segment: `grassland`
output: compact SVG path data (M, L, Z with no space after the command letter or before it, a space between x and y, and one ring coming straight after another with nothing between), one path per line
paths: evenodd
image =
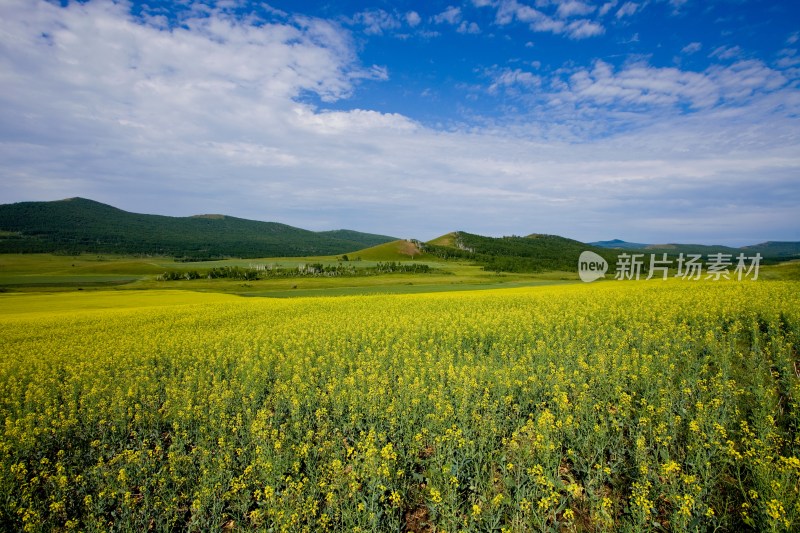
M267 299L183 291L96 291L0 295L0 530L170 531L255 530L280 531L796 531L800 526L800 282L697 282L673 280L666 282L617 282L423 294Z
M381 261L394 261L406 258L405 264L409 264L408 257L398 253L396 243L366 250L363 258L343 263L340 256L323 256L300 258L235 259L199 262L176 262L173 258L159 257L141 257L85 254L76 256L66 256L47 254L0 254L0 292L41 292L114 289L119 290L151 290L176 289L207 292L220 292L256 296L288 296L333 295L382 292L389 293L404 293L425 290L438 291L451 289L480 288L503 286L537 285L550 282L578 281L575 272L554 272L535 274L500 274L484 271L481 266L464 261L451 261L433 260L425 256L414 262L430 265L434 270L428 274L389 274L365 277L314 277L267 279L246 282L222 279L161 282L156 278L166 271L191 272L226 266L248 268L255 265L267 265L279 268L292 268L313 263L331 266L346 264L358 269L373 268Z
M44 254L0 254L0 292L51 292L85 290L184 290L270 297L333 296L356 294L436 292L458 290L529 286L579 282L576 271L556 271L537 273L499 273L485 270L482 265L463 260L443 260L424 255L411 262L399 245L407 241L397 241L366 250L360 261L356 253L350 262L343 263L340 256L323 256L299 258L230 259L221 261L179 262L167 257L144 257L84 254L75 256ZM247 268L257 265L267 265L282 268L292 268L313 263L331 266L346 264L358 269L374 268L380 261L401 261L405 264L416 263L429 265L433 270L426 274L389 274L360 277L309 277L266 279L245 282L225 279L160 282L157 277L167 271L191 272L227 266ZM759 275L761 280L800 280L800 260L771 265L762 265Z

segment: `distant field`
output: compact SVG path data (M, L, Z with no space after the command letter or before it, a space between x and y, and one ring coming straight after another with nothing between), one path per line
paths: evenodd
M308 288L308 289L301 288L285 290L273 289L258 291L255 287L251 287L252 291L240 293L244 296L281 298L298 297L323 297L353 295L384 294L406 294L429 293L459 291L473 291L506 288L533 287L575 283L574 280L567 281L549 280L534 280L514 282L500 281L492 283L453 283L445 284L427 283L415 284L411 281L401 284L394 283L353 286Z
M474 285L478 288L507 283L511 286L529 284L536 285L545 280L560 281L577 281L577 274L569 272L555 272L540 274L500 274L484 271L480 266L461 261L443 261L436 258L403 263L423 263L435 270L428 274L388 274L364 277L332 277L314 276L269 279L247 282L223 279L161 282L155 278L167 271L205 271L226 266L249 268L264 266L295 269L302 265L317 264L328 266L346 265L358 269L373 268L381 262L398 260L394 250L395 242L364 255L371 258L344 262L338 257L230 259L218 261L192 262L176 262L173 258L100 255L63 256L48 254L12 254L0 255L0 291L20 291L25 292L117 289L122 290L154 290L171 289L269 296L331 295L384 292L399 293L420 291L422 286L434 291L461 289L466 285Z
M88 291L81 293L34 294L18 293L0 295L0 317L10 318L17 315L26 316L37 314L48 316L58 314L102 310L125 310L156 307L171 307L192 304L208 304L226 302L233 302L239 300L237 296L218 294L209 294L190 291L171 290L154 290L150 291Z
M347 265L357 269L374 268L380 261L396 261L399 257L396 247L404 240L372 248L366 259L343 262L340 257L326 256L299 258L265 258L194 262L176 262L173 258L96 255L65 256L48 254L0 254L0 292L25 292L91 290L183 290L277 297L385 293L405 293L430 291L461 290L468 286L483 288L499 286L535 286L547 282L579 282L576 271L562 271L535 273L500 273L484 270L482 266L462 260L444 260L423 255L415 261L403 260L403 264L418 263L429 265L434 270L426 274L387 274L363 277L335 277L313 276L269 279L247 282L225 279L160 282L155 278L167 271L187 272L194 271L202 272L225 266L248 268L263 266L295 269L302 265L317 264L328 266ZM773 265L763 265L760 270L760 280L800 280L800 260ZM613 272L608 272L607 282L612 281Z
M0 295L0 530L7 531L455 531L797 531L800 526L800 282L698 282L611 282L457 292L280 299L252 298L178 290L132 290Z

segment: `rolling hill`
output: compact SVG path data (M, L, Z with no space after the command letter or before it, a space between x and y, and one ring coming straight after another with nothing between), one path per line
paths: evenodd
M526 236L487 237L459 231L444 235L423 244L423 251L443 259L458 258L471 260L483 265L486 270L511 272L574 271L581 252L590 250L604 257L611 263L615 251L589 245L575 240L553 235L533 234Z
M348 254L365 260L388 261L450 259L466 259L482 265L487 270L511 272L573 271L581 251L591 250L613 263L620 252L646 253L665 252L673 256L683 253L761 254L767 263L800 258L800 242L768 242L740 248L684 244L657 245L625 242L617 239L588 244L554 235L533 234L526 236L488 237L460 231L449 233L425 243L343 229L330 231L314 232L274 222L263 222L216 214L176 217L133 213L81 197L51 202L28 202L0 205L0 253L107 253L170 256L186 260L210 259L228 257L293 257Z
M397 240L360 250L350 254L350 258L357 258L370 261L390 261L427 260L437 259L436 257L421 250L417 241L403 240Z
M81 198L73 198L50 202L28 202L0 205L0 253L110 253L158 255L197 259L229 257L262 257L332 255L347 253L397 239L393 237L343 230L315 232L273 222L263 222L215 214L179 217L131 213L99 202Z
M719 253L735 255L742 253L749 255L759 253L768 260L779 260L800 259L800 242L772 241L737 248L719 245L683 244L674 243L666 244L654 244L632 243L615 239L608 241L600 241L589 244L604 248L619 250L630 250L649 253L658 252L666 252L670 254L689 253L705 255Z
M487 237L459 231L444 235L423 244L422 251L443 259L466 259L482 265L484 269L505 272L574 271L580 254L584 251L592 251L605 258L612 270L620 253L641 253L648 259L650 254L665 253L673 260L681 253L700 254L706 261L709 255L718 253L729 254L734 258L741 253L751 256L759 252L762 256L762 262L766 264L800 258L800 242L770 242L739 248L719 246L680 244L652 245L614 240L587 244L582 242L554 235L533 234L526 236Z

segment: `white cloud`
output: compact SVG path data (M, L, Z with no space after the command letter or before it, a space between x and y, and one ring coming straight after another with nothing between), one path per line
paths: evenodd
M502 88L516 86L529 90L541 86L541 78L529 72L523 71L520 69L510 69L506 68L501 70L495 70L488 73L493 80L487 91L493 94Z
M620 41L623 44L627 44L636 43L640 42L640 37L638 32L636 32L628 39Z
M791 69L800 65L800 57L797 52L797 49L786 48L778 52L779 58L775 64L782 69ZM795 73L794 77L799 77L799 73Z
M515 0L501 0L497 7L497 12L495 16L495 22L502 25L511 24L515 19L521 22L530 22L543 16L543 13L529 6L520 3Z
M496 17L496 22L501 25L506 25L516 21L529 24L530 29L535 32L548 32L556 34L564 34L573 39L582 39L603 34L605 30L601 24L587 19L578 19L570 22L557 18L552 17L539 10L513 0L503 0L499 5Z
M759 94L766 94L780 89L788 85L788 79L779 71L770 68L759 60L745 60L736 62L727 67L716 65L709 68L706 72L707 77L714 82L719 89L720 99L727 103L739 103L747 100ZM791 100L787 99L787 105L790 105Z
M605 29L601 24L584 19L582 19L569 23L566 28L566 32L572 39L581 39L600 35L604 33Z
M633 2L627 2L622 5L618 11L617 11L615 16L619 19L624 17L633 15L638 10L640 6Z
M618 1L616 0L610 0L612 1L605 2L600 8L598 12L600 16L604 16L609 12L617 5Z
M236 143L211 141L206 144L208 151L228 159L230 165L246 167L289 167L296 166L300 160L296 155L284 152L278 148L251 143L243 142Z
M713 66L702 72L683 71L676 68L660 68L641 63L628 65L618 69L603 61L597 60L591 69L579 69L571 74L560 86L559 101L570 102L583 106L587 104L594 106L613 106L614 112L618 113L628 109L633 111L644 108L673 108L684 105L697 110L709 109L720 104L741 104L758 94L767 94L785 87L788 82L784 75L759 61L740 61L728 67Z
M736 58L742 56L743 50L738 46L720 46L711 52L708 56L722 60L727 60Z
M462 21L457 29L457 33L468 34L480 34L480 27L474 22Z
M378 131L392 131L413 132L419 128L414 122L399 114L388 114L367 110L357 109L345 112L335 111L316 112L306 107L296 106L293 110L294 117L293 125L302 130L306 130L310 134L319 134L328 136L343 134L366 133Z
M718 101L718 93L715 86L704 76L696 73L684 72L674 68L655 68L644 65L633 65L616 72L610 64L598 60L591 70L585 69L573 73L568 80L568 89L562 94L562 98L604 106L612 105L636 108L640 106L673 106L684 102L695 108L702 108L712 106Z
M544 16L541 12L529 6L519 3L515 0L501 0L498 6L496 17L496 22L501 25L506 25L512 23L515 19L524 22L532 22Z
M577 0L568 0L559 4L556 12L558 17L563 18L567 18L575 16L585 16L595 11L596 7Z
M800 38L800 32L794 32L787 38L786 43L790 45L797 43Z
M445 23L453 25L458 24L461 20L462 16L460 7L449 6L442 12L432 17L432 21L437 24L443 24Z
M408 11L405 16L407 22L411 27L415 27L420 24L421 18L419 14L415 11Z
M401 27L401 22L396 15L387 12L381 9L370 9L358 13L353 16L353 23L364 26L364 33L372 35L381 35L385 31L397 29Z
M699 42L691 42L682 48L681 52L687 55L690 55L699 52L702 48L702 44Z
M367 79L385 81L389 79L388 69L384 66L377 65L373 65L368 69L362 69L354 71L351 75L352 79Z

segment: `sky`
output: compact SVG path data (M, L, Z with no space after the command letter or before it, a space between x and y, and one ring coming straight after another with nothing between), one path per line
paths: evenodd
M312 230L349 229L426 240L457 230L493 236L549 233L589 242L614 238L645 243L684 242L741 246L771 240L800 240L800 2L769 0L610 0L322 1L88 1L0 0L0 203L86 197L130 211L177 216L213 213L288 224Z

